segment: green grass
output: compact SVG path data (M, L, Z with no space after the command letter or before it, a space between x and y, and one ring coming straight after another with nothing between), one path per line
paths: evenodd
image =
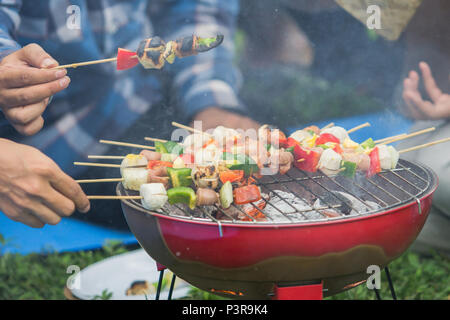
M127 248L116 242L109 242L101 250L59 253L50 251L25 255L6 253L0 257L0 300L15 299L65 299L63 289L70 274L66 273L68 265L77 265L82 269L92 264L108 257L123 253L135 248ZM412 252L408 252L390 264L391 275L393 279L397 294L399 299L448 299L450 294L450 260L436 254L431 257L424 257ZM329 298L330 299L376 299L373 291L367 289L365 284ZM199 299L204 300L223 299L217 296L201 290L193 288L186 299ZM390 298L389 288L383 272L381 287L381 294L383 298ZM96 299L109 299L110 293L106 291L97 293ZM6 241L0 237L0 253Z

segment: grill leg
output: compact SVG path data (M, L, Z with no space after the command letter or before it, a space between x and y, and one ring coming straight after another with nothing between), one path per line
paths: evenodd
M168 296L168 300L171 300L172 299L172 295L176 279L176 275L174 273L172 278L170 287Z
M159 300L161 290L162 286L162 284L164 273L164 269L160 271L159 279L157 289L156 296L155 300Z
M393 300L397 300L396 294L394 288L392 280L390 276L389 270L387 266L385 267L385 271L387 278L389 286Z
M379 292L378 289L375 288L374 290L376 295L377 300L382 300Z

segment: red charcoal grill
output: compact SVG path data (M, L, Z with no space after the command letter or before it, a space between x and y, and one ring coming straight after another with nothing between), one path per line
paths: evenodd
M292 207L290 211L302 217L300 221L292 219L293 215L267 201L266 208L271 207L284 217L286 222L273 221L268 216L266 221L258 221L249 216L247 221L240 220L217 207L213 210L198 208L192 210L176 205L167 205L159 212L152 212L143 208L139 201L122 199L122 208L128 224L140 244L152 258L168 268L175 274L198 288L223 296L242 299L320 299L354 287L365 282L368 278L367 267L373 264L385 269L393 298L395 294L387 267L390 262L400 256L415 240L422 228L430 211L432 196L437 187L438 181L434 172L424 165L400 159L397 169L383 171L369 179L363 176L350 179L341 176L329 177L320 172L312 174L293 168L286 175L265 176L257 182L263 192L275 195L281 199L278 203ZM281 191L290 193L312 206L300 210L277 194ZM353 210L352 214L329 217L323 209ZM347 203L337 196L336 191L344 192L354 197L356 202ZM119 182L117 189L117 195L136 195L134 191L125 190ZM312 203L318 198L321 202L321 210L314 209ZM374 291L379 299L379 292Z

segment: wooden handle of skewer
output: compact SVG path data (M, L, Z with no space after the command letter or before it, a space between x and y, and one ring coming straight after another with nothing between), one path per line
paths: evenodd
M144 145L128 143L116 141L106 140L101 140L98 142L105 144L117 145L120 146L133 147L146 149L155 150L155 147L153 146Z
M328 124L319 130L321 130L321 131L328 128L333 127L335 125L334 122L332 122Z
M82 66L97 64L112 62L117 60L117 57L113 57L115 58L112 58L96 60L89 61L76 63L63 65L52 68L50 69L59 69L72 68L76 68Z
M420 145L412 147L405 149L399 151L399 153L404 153L417 150L420 149L431 146L441 143L443 143L449 141L450 141L450 137L449 137L447 138L446 138L438 140Z
M195 133L204 134L210 136L211 136L211 134L204 132L188 126L175 122L172 122L172 126L178 127Z
M353 128L348 130L347 133L351 133L356 131L365 127L369 127L371 125L369 124L371 123L368 122L364 123Z
M95 183L112 182L120 182L124 180L123 178L107 178L105 179L92 179L76 180L76 182L81 184L82 183Z
M168 141L168 140L161 139L148 137L145 137L143 138L147 141L152 141L156 142L155 141L164 143Z
M378 144L388 141L401 137L408 135L406 133L402 133L402 134L392 136L383 138L378 140L375 140L374 143L377 144Z
M93 196L88 196L86 197L90 200L139 200L144 198L141 196L107 196L91 195Z
M87 157L90 159L123 159L127 156L115 156L99 155L88 155Z
M389 144L398 141L413 137L418 135L430 132L435 130L435 127L431 127L426 129L420 130L410 134L406 134L406 135L391 139L381 143L379 144Z
M112 58L103 59L88 61L75 63L63 65L52 68L50 69L59 69L72 68L76 68L82 66L111 62L117 61L117 57ZM147 48L143 50L145 51L149 51L153 48ZM129 57L131 58L136 58L139 56L135 55L133 56Z
M99 163L81 162L74 162L73 164L77 166L89 166L104 167L119 168L122 166L119 164L113 164Z

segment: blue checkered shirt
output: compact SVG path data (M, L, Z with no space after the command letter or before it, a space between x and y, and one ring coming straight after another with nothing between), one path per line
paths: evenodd
M68 70L71 81L69 88L55 95L44 114L45 126L39 133L31 137L14 137L15 141L35 146L53 159L68 173L74 175L81 172L71 164L75 160L82 159L88 154L104 153L106 146L98 143L98 138L115 139L135 122L139 116L146 112L161 99L161 83L158 78L158 73L167 72L171 74L180 110L187 119L206 107L215 106L240 110L244 109L237 96L239 73L233 66L233 36L236 17L239 9L237 0L219 0L185 1L159 0L153 1L135 0L0 0L0 59L27 44L37 43L61 64L115 57L118 47L136 50L140 40L156 34L167 41L194 34L207 37L221 32L225 37L224 43L216 49L200 55L176 60L173 65L167 65L161 70L145 70L140 66L124 71L116 71L114 62ZM0 126L9 125L0 112Z

